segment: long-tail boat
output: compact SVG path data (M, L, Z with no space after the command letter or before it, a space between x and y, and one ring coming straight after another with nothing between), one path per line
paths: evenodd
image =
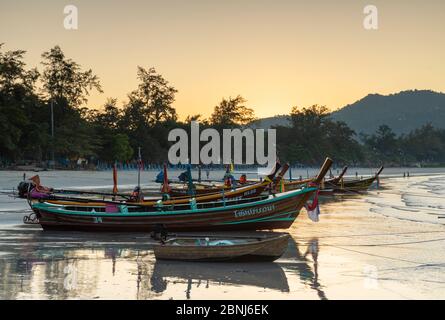
M197 183L194 187L193 193L196 195L203 195L221 192L224 191L228 191L232 189L233 188L232 186L222 185L207 184ZM188 196L192 193L191 192L187 186L181 186L177 187L173 187L170 191L169 194L173 197L181 197Z
M258 182L246 181L242 183L236 183L234 185L230 179L226 179L223 184L214 185L214 184L194 183L191 178L190 166L188 169L188 182L183 184L182 186L171 187L168 192L171 197L185 197L206 195L211 194L229 191L235 188L245 186L258 184ZM286 168L282 175L280 179L284 177L284 175L288 169L290 165L286 164ZM281 165L277 162L275 166L274 173ZM265 179L267 181L271 181L270 176L266 176Z
M203 195L216 193L224 191L228 191L232 189L237 186L239 187L258 183L257 182L247 181L244 183L238 183L234 186L232 183L226 184L226 181L222 184L216 184L194 183L192 188L190 183L179 186L172 187L169 192L170 196L175 197L181 197L193 195L200 196L198 195Z
M326 187L331 189L335 192L355 192L364 191L368 190L371 186L379 177L384 168L382 165L375 174L371 177L363 179L350 179L350 180L342 178L338 180L336 184L325 183Z
M303 185L305 185L311 183L316 179L314 178L310 178L308 179L301 180L285 181L284 184L284 189L287 190L294 190L299 188ZM339 176L330 179L324 180L322 187L321 185L321 189L325 189L325 185L336 185L343 177L346 172L348 167L346 166L345 166Z
M320 195L332 195L340 193L345 193L352 192L352 193L369 190L370 186L379 178L379 176L385 167L381 166L374 176L364 179L345 179L344 175L348 169L345 166L339 176L329 179L324 180L321 184L320 189ZM310 178L310 179L291 181L284 182L285 190L293 190L297 188L312 182L315 180Z
M318 189L314 186L277 194L265 195L248 199L224 199L220 201L198 202L193 198L186 204L168 204L160 203L147 205L130 203L110 204L106 207L97 205L85 206L78 206L74 204L57 204L44 202L32 204L33 210L38 213L39 223L43 229L58 230L113 231L152 231L161 227L169 231L220 230L268 230L280 228L289 228L298 215L301 209ZM314 182L320 183L332 163L331 159L327 158Z

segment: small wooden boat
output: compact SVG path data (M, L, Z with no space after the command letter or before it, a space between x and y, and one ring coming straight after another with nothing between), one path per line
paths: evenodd
M163 260L203 261L273 261L282 256L288 246L289 234L281 234L268 237L244 238L236 238L202 237L172 238L163 243L154 245L153 249L156 259Z

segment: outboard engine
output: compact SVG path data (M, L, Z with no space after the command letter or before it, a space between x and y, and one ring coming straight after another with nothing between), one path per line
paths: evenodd
M141 188L138 186L136 186L130 196L130 201L134 201L138 202L143 201L144 197L142 193Z
M178 177L179 180L183 182L186 182L188 179L188 173L189 172L185 171L181 173Z
M28 194L28 192L32 190L34 187L32 183L30 182L22 181L22 183L21 181L17 187L19 198L27 198Z
M153 240L161 241L161 243L164 243L167 239L168 235L168 231L165 226L166 225L158 224L156 225L155 225L154 229L151 233L151 238L155 239Z

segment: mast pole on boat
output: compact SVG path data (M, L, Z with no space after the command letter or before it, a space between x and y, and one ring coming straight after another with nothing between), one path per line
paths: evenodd
M138 187L140 190L140 176L142 163L141 154L141 147L138 147Z
M54 115L53 98L51 97L50 105L51 121L51 165L52 169L55 169L55 153L54 148L55 150L54 131Z

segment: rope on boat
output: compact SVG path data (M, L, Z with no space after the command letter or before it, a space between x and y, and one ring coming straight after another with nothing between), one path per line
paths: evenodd
M368 244L354 244L346 245L346 247L367 247L386 246L395 246L400 245L415 244L433 242L445 241L445 238L435 238L437 239L421 240L416 241L398 242L388 243ZM334 246L335 248L335 245L326 244L323 246Z
M419 231L403 232L387 233L383 233L363 234L341 235L323 236L317 236L317 239L322 238L339 238L360 237L364 237L385 236L405 235L414 234L418 234L439 233L445 233L445 229L444 231ZM308 238L298 238L304 240ZM310 240L314 238L310 237Z
M26 214L23 218L23 222L26 224L39 224L39 219L36 213L32 212L32 213L26 216Z
M377 257L390 260L404 262L419 265L423 265L426 263L420 262L409 260L391 257L375 254L370 253L352 249L349 249L342 246L331 245L327 245L333 247L347 251L353 252L366 255L371 256Z

